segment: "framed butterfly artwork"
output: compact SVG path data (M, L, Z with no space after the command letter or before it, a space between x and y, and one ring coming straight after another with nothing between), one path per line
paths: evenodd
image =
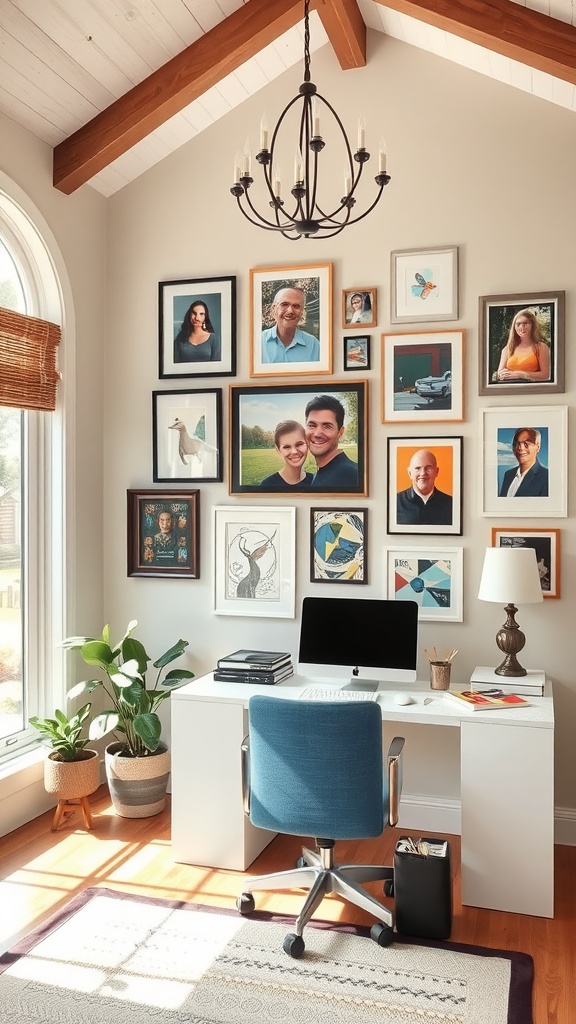
M391 252L391 323L433 322L458 319L458 246L448 246L437 248L398 250Z

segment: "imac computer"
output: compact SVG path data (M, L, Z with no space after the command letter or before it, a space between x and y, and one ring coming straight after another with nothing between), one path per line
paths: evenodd
M418 608L417 602L371 599L305 597L302 603L298 666L298 674L306 678L339 681L357 689L376 689L379 684L396 687L415 683L417 676Z

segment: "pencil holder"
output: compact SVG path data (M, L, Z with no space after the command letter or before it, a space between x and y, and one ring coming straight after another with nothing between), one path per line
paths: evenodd
M451 663L448 661L440 661L438 662L430 662L430 688L437 690L445 690L449 689L450 683Z

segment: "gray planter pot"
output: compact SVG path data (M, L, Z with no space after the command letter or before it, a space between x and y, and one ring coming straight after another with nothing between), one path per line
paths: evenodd
M106 773L111 797L115 812L120 816L134 818L153 816L161 812L165 806L166 792L170 769L170 754L165 744L160 744L157 752L149 756L138 758L121 756L122 744L117 741L106 746L105 757Z

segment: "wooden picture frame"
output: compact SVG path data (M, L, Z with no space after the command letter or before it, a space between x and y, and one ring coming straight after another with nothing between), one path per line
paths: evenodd
M453 320L458 319L458 246L448 246L419 249L396 250L391 252L391 323L428 322Z
M415 437L388 438L388 474L387 517L389 534L462 535L462 498L463 438L459 436L421 436ZM429 496L425 502L414 488L428 489ZM432 486L436 491L432 497Z
M418 618L422 621L440 621L463 622L463 549L459 547L437 547L423 546L416 548L392 547L386 550L386 575L389 600L409 600L418 603Z
M312 507L310 511L310 583L368 584L368 573L367 545L368 539L368 508L322 508Z
M127 497L127 575L138 577L146 576L166 578L200 578L199 519L199 490L173 491L128 489Z
M217 388L174 391L156 391L152 392L153 448L153 482L220 482L223 474L222 439L222 389Z
M518 527L514 528L492 527L491 536L492 547L532 547L535 551L538 566L543 597L551 599L560 599L560 530L555 528L547 529Z
M346 329L373 327L377 325L377 287L363 287L355 289L346 289L342 291L342 327Z
M382 334L382 422L461 422L464 418L464 352L465 330L438 331Z
M295 612L295 507L216 506L214 510L215 614L227 615L294 618Z
M273 384L230 387L230 473L230 494L282 494L314 496L320 494L366 495L368 485L367 382L363 380L352 383L341 381L326 383ZM289 475L287 457L276 447L274 439L278 426L291 423L290 432L304 437L310 432L318 438L317 442L305 440L310 449L298 469L299 478L296 484L289 486L279 474ZM306 420L306 411L311 401L315 407ZM335 454L326 460L331 451ZM317 464L315 448L319 459Z
M479 300L479 395L506 395L564 393L565 305L565 291L486 296L481 296ZM511 330L515 320L522 313L520 320L527 320L532 323L528 329L533 338L535 330L548 351L544 350L549 372L546 379L530 378L530 368L537 375L544 372L537 353L529 349L525 356L511 355L507 352L509 343L512 349L520 334ZM506 366L512 357L514 365Z
M296 265L271 268L251 268L250 273L250 301L251 377L332 374L332 263L311 265ZM274 301L279 292L286 289L301 291L301 296L281 296L278 304ZM290 336L293 328L296 332L290 344L283 343L279 333L284 329ZM286 303L286 317L278 320L280 302Z
M369 370L371 366L370 347L371 349L371 338L367 335L356 335L343 338L343 370L348 371Z
M159 347L159 379L179 379L195 377L231 376L236 374L236 276L218 277L158 282ZM197 324L198 342L190 342L193 306L205 311L205 321Z
M521 406L517 407L494 407L481 410L480 433L483 455L480 461L480 491L482 503L481 513L486 516L533 517L565 517L567 513L567 483L568 477L567 446L568 410L566 406ZM527 474L515 493L508 493L518 469L522 467Z

